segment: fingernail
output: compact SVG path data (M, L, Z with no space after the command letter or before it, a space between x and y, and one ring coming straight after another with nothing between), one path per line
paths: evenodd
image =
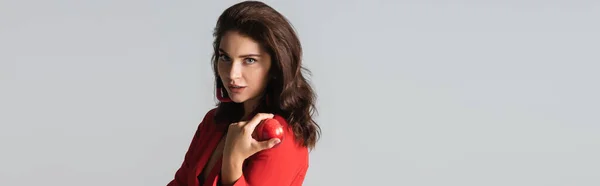
M276 139L275 142L277 144L281 142L281 140L280 139Z

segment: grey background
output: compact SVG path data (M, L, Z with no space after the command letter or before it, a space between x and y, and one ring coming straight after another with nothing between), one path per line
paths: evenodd
M323 138L311 155L311 165L304 185L508 186L558 185L565 186L600 186L600 99L599 76L600 48L600 1L547 1L537 0L515 1L274 1L265 1L287 16L297 29L305 50L305 65L313 71L312 81L318 94L319 122L323 129ZM172 179L183 158L195 129L205 113L214 106L212 75L209 63L212 38L211 33L220 12L237 1L161 1L123 0L86 1L65 0L0 0L0 185L59 185L63 186L148 185L164 185Z

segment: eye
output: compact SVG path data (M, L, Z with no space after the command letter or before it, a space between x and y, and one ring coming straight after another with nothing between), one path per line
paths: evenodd
M257 60L253 58L246 58L245 61L245 63L250 64L255 63Z
M224 54L220 54L219 56L219 60L226 62L230 62L230 58L226 55Z

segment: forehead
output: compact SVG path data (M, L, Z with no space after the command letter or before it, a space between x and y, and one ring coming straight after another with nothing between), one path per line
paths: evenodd
M222 49L226 52L231 55L243 54L252 53L257 53L262 54L263 50L260 44L251 38L247 36L243 35L236 31L228 31L222 37L219 45L220 49Z

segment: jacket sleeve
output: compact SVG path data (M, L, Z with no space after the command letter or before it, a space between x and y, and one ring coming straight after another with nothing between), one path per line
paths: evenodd
M190 145L186 153L182 164L175 174L174 179L169 182L166 186L184 186L188 185L190 171L194 171L192 165L190 165L191 157L194 157L196 154L195 150L198 145L201 132L206 128L207 122L212 120L208 118L213 116L214 109L207 113L204 117L202 121L199 125L193 137Z
M276 186L291 185L294 183L301 185L308 167L308 151L306 147L298 146L294 140L294 136L292 130L286 130L288 131L281 143L273 148L261 151L247 159L244 166L242 175L232 186ZM280 118L276 118L282 123L284 120Z

